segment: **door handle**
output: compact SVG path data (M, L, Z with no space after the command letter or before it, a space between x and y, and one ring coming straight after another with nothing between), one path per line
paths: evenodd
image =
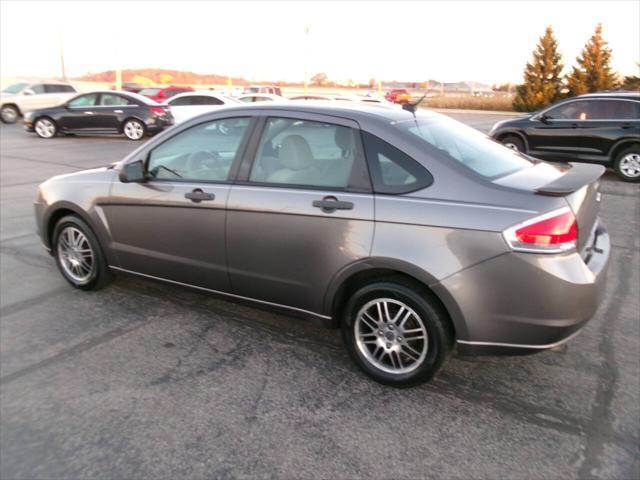
M330 213L336 210L351 210L354 206L353 202L339 201L336 197L332 196L328 196L320 200L315 200L312 202L313 207L320 208L326 213Z
M90 111L86 111L83 113L90 115L91 115L95 112Z
M191 192L185 193L184 197L190 200L195 203L198 203L202 201L211 201L215 199L215 195L211 193L207 193L200 189L195 189Z
M624 123L622 126L623 129L628 129L633 127L633 126L629 121L628 123Z
M114 113L123 113L123 110L114 110Z

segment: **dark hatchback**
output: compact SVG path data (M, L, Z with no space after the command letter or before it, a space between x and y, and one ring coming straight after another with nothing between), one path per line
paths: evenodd
M140 140L147 134L156 133L173 124L174 119L168 107L157 103L141 95L127 92L102 91L83 94L76 96L60 106L33 111L26 114L24 118L26 130L34 132L39 136L46 139L55 137L57 133L80 133L95 134L99 133L114 134L123 134L131 140Z
M497 123L490 132L490 136L508 146L538 158L554 161L572 161L601 163L613 167L618 177L625 181L640 182L640 93L626 92L588 94L568 99L535 113Z

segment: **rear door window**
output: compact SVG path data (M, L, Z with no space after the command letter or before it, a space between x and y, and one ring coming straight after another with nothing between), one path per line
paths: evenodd
M250 175L250 181L258 183L315 187L327 187L339 189L347 188L349 184L356 152L354 131L348 127L321 122L283 118L268 118Z
M127 99L117 94L112 94L104 93L101 94L100 103L101 106L122 106L131 105L134 104Z

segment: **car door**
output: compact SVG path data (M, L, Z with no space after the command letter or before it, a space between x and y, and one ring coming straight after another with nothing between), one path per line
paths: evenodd
M167 101L173 115L176 123L179 123L191 118L197 114L195 110L195 96L188 95L172 98Z
M128 99L121 95L114 93L101 93L99 97L98 104L92 109L93 113L93 128L112 131L118 131L122 123L127 116L126 112L137 106Z
M60 122L63 129L68 130L91 130L96 128L95 109L98 99L99 94L95 93L91 93L78 96L70 100L65 106L66 112L61 118Z
M112 188L110 201L103 208L112 238L112 248L117 256L120 269L184 284L217 291L229 292L225 245L226 205L234 166L241 156L253 121L249 116L207 121L180 131L160 143L154 142L140 154L145 160L148 181L141 183L125 183L116 180Z
M227 208L227 244L230 278L234 294L321 315L323 296L333 276L345 266L369 255L373 237L374 225L373 197L356 122L345 119L290 112L283 116L274 111L272 116L265 116L261 121L261 133L254 138L254 154L248 156L242 165L236 184L232 187Z
M580 138L584 133L584 120L591 117L591 104L586 100L572 100L547 110L531 119L532 125L527 129L528 143L528 153L534 156L551 160L573 160L578 158L582 155L598 153L591 145L586 146Z

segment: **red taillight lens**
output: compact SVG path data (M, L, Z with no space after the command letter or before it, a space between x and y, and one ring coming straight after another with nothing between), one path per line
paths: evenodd
M526 252L541 253L556 253L565 252L576 248L578 239L578 226L574 213L567 207L531 219L508 229L502 235L513 250Z
M166 112L164 108L160 107L150 107L149 112L153 114L158 116L162 116L166 114Z

